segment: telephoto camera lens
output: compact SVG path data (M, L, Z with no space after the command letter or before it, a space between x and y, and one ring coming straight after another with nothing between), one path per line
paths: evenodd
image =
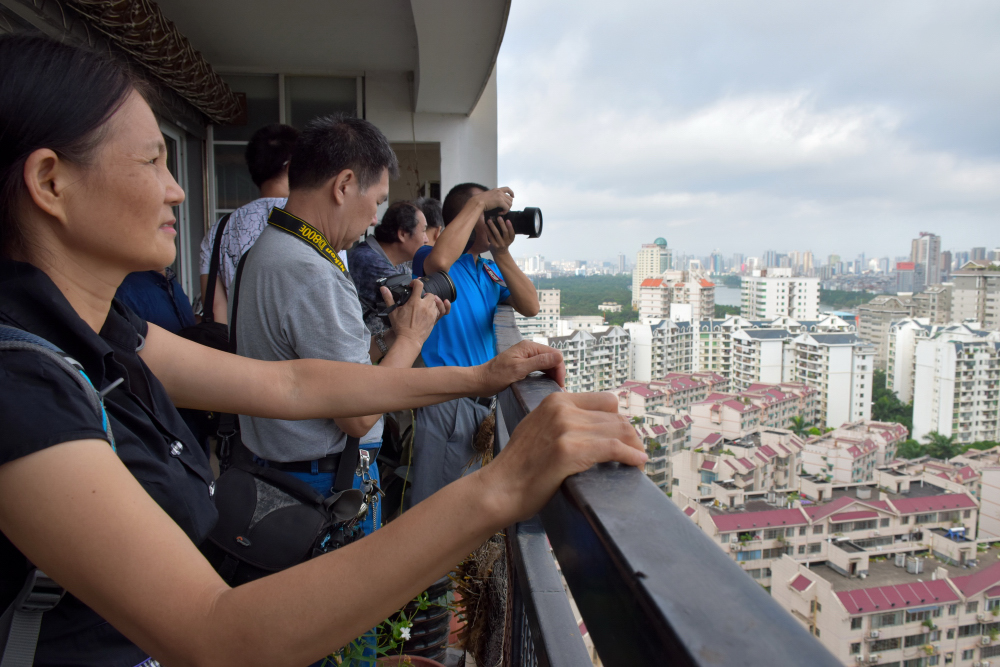
M419 278L424 284L424 291L437 296L443 300L455 301L457 297L455 285L449 275L446 271L441 271Z
M531 238L537 238L541 236L543 225L543 217L540 209L535 207L528 207L521 211L509 211L506 213L501 213L499 208L490 210L485 213L486 219L495 221L499 216L510 221L513 227L515 234L525 235Z
M402 274L383 278L376 281L376 312L383 322L389 324L388 316L390 312L404 305L412 295L412 290L410 286L412 279L409 275ZM424 292L436 295L443 300L456 301L457 293L454 283L446 271L441 271L419 278L424 285ZM388 288L393 298L394 305L390 307L386 306L380 290L383 286Z

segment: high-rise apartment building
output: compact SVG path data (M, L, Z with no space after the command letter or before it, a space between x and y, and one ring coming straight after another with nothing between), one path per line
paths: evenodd
M642 322L652 323L664 319L674 319L680 321L697 322L714 316L715 294L715 284L708 280L703 271L691 269L686 271L670 270L664 272L658 277L645 279L640 286L638 309Z
M911 296L879 295L869 302L858 307L858 333L860 338L875 347L875 355L874 359L875 367L881 370L886 370L888 361L888 342L890 327L894 323L914 315L915 305Z
M626 272L626 259L625 255L620 253L618 256L617 265L617 273L621 274Z
M536 336L554 336L559 334L559 327L561 298L559 289L538 289L537 293L539 304L539 311L535 317L524 317L515 311L515 319L518 329L524 338L529 339Z
M638 300L638 311L641 322L656 322L669 318L670 312L672 290L667 281L661 277L657 278L645 278L640 285Z
M980 341L1000 342L1000 332L984 330L969 322L955 322L944 325L937 325L924 318L907 318L893 324L890 328L888 347L888 358L886 386L896 394L900 401L907 403L914 401L916 373L916 354L918 345L924 341L932 341L939 338L946 340L973 343Z
M819 390L822 426L835 428L845 423L870 419L872 397L875 348L859 339L856 333L802 333L789 344L795 361L789 380L804 383Z
M940 284L941 280L941 256L940 237L932 233L926 232L921 232L918 238L912 241L910 261L916 264L923 265L925 282L919 285L915 285L913 291L922 291L925 286Z
M926 267L923 263L905 262L896 262L896 294L912 294L923 290L926 286Z
M927 287L923 292L913 295L912 299L914 306L914 316L928 319L931 324L944 324L952 320L952 293L954 285L950 283L944 283Z
M969 341L968 336L943 333L932 339L919 341L916 346L914 384L913 437L919 441L934 431L946 436L955 436L958 443L970 443L978 441L995 441L1000 439L1000 420L997 415L1000 401L1000 343L995 335L986 334L979 340Z
M976 260L985 261L986 259L986 247L973 247L971 250L969 260L972 261L978 261Z
M947 282L950 278L953 268L953 253L950 251L941 251L941 278L942 282Z
M535 340L561 351L567 370L566 381L566 390L570 392L583 392L608 391L623 384L629 377L630 355L630 334L620 327L612 326L601 330L596 329L591 332L580 329L568 335L551 337L536 337Z
M753 275L742 278L742 302L741 313L743 317L750 320L773 319L781 317L788 317L801 321L813 321L819 319L819 279L807 277L792 277L790 269L779 269L754 270Z
M630 322L623 326L630 336L631 358L629 379L645 382L663 379L669 373L691 373L695 371L694 354L694 332L692 323L663 320L657 323L646 323Z
M987 329L1000 329L1000 267L996 267L985 261L967 263L961 270L953 272L952 279L953 284L951 310L951 320L956 321L974 320Z
M632 279L632 301L634 309L638 306L641 285L644 279L658 277L665 271L673 268L672 250L668 248L666 240L658 237L652 244L643 244L636 257L636 263L633 268Z

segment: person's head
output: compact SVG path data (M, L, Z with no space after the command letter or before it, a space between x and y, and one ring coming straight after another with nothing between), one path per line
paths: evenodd
M384 214L381 223L374 228L374 235L377 241L384 246L391 245L397 249L399 254L411 260L420 247L427 244L427 223L423 212L413 203L406 201L401 201L390 205Z
M247 146L245 157L252 180L259 189L262 197L288 197L288 167L293 149L300 133L291 126L275 123L260 128L252 136Z
M294 149L288 172L291 199L300 196L316 199L336 217L337 223L346 232L344 238L358 239L367 227L377 224L377 207L388 197L389 177L398 177L398 164L396 156L382 132L372 124L362 119L338 114L315 119L307 125Z
M0 188L0 255L39 264L72 263L107 282L120 282L129 271L158 270L173 263L176 254L173 206L181 204L185 195L168 170L166 146L152 110L144 98L146 87L121 66L104 56L38 36L0 36Z
M422 197L417 199L414 203L422 212L426 220L427 228L426 233L429 245L434 245L444 226L441 202L436 199L429 197Z
M442 206L443 221L446 226L453 221L472 197L488 190L485 186L472 182L455 185L446 196ZM477 255L487 251L490 245L485 216L481 215L475 226L475 238L468 252Z

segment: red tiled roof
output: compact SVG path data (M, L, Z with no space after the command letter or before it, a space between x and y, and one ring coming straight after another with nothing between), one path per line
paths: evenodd
M1000 561L974 574L963 576L955 577L951 579L952 583L967 597L975 595L982 591L995 587L1000 581Z
M666 426L658 425L652 426L652 431L654 434L661 435L667 432Z
M811 507L805 510L814 521L818 521L856 502L856 500L846 496L844 496L824 505Z
M671 421L671 426L676 430L683 429L686 425L684 421L680 420L675 420Z
M874 511L856 511L852 512L847 512L834 515L829 518L833 522L838 522L851 521L861 519L876 518L878 517L878 513Z
M716 462L712 461L704 461L702 465L702 469L707 470L714 470L716 466Z
M701 278L700 283L701 287L715 287L715 284L707 280Z
M688 507L684 509L684 513L689 517L693 515L696 511L693 507Z
M737 460L739 463L749 470L754 469L756 465L746 458L741 458Z
M711 433L704 438L700 444L703 446L707 445L710 446L715 444L722 439L722 435L717 433Z
M792 588L800 592L804 591L815 582L807 578L803 575L799 574L790 584Z
M759 458L763 463L767 464L768 462L768 458L759 451L757 451L756 453L755 451L755 456Z
M647 278L641 283L640 287L658 287L663 285L663 281L660 279L651 278Z
M879 611L885 612L913 607L933 605L960 601L959 598L943 579L934 581L920 582L839 592L837 596L850 615L854 615Z
M799 509L780 509L725 515L717 515L712 518L720 533L757 528L764 528L770 526L785 526L804 525L809 522Z
M964 494L946 494L919 498L905 498L891 501L901 514L912 514L955 509L971 509L976 508L976 501Z
M985 596L989 598L993 598L1000 597L1000 586L995 586L985 591Z
M958 470L957 474L960 479L967 480L972 479L979 476L975 470L969 466L965 466L965 467Z
M774 457L779 455L774 449L767 445L764 445L759 448L765 455L769 457Z

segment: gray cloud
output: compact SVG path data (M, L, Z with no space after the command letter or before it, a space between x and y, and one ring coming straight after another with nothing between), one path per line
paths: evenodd
M517 254L540 252L551 258L609 258L663 234L674 248L693 253L810 249L817 254L903 255L909 251L909 239L922 229L942 234L945 249L1000 245L997 222L1000 208L1000 43L1000 4L992 2L768 2L550 2L514 2L498 66L500 94L500 177L516 189L518 205L540 205L546 213L546 233L541 240L518 243Z

